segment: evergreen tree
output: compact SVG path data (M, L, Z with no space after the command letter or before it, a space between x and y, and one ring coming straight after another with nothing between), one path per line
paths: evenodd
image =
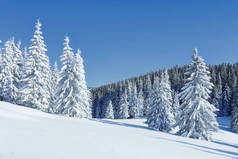
M72 117L91 117L89 98L89 94L88 90L86 86L85 77L83 66L83 61L80 55L80 51L77 52L76 56L75 58L72 49L69 45L69 38L66 36L64 45L63 54L61 57L62 66L58 83L56 96L57 96L55 111L57 113Z
M138 118L140 114L140 109L138 101L137 93L137 89L136 85L134 85L130 95L129 97L130 99L129 98L130 103L129 101L130 106L129 113L130 117L134 118Z
M235 78L233 85L234 94L233 95L232 109L231 118L232 116L231 125L232 132L238 133L238 88L237 79Z
M108 105L106 109L105 116L105 118L110 119L114 119L114 113L113 109L112 102L113 101L109 100Z
M57 62L55 62L54 65L53 70L51 72L51 85L50 89L51 97L51 101L49 109L49 112L53 112L53 110L55 106L56 96L57 86L59 78L59 74Z
M144 101L143 92L141 88L138 94L137 101L137 102L139 109L139 116L142 117L143 115L144 105Z
M86 84L85 73L84 67L83 60L81 56L81 50L78 49L78 50L75 57L75 63L74 68L76 79L78 80L77 83L76 87L78 87L79 95L78 93L78 98L80 106L82 110L82 112L80 113L84 114L83 117L92 117L91 100L91 96L90 91L87 86Z
M213 103L215 107L219 109L219 116L223 116L223 106L222 91L222 82L220 73L218 73L217 84L217 86L215 86L214 91L216 91L214 94L212 101L213 100L217 100L212 102Z
M19 99L20 100L22 95L20 91L21 86L22 88L22 84L21 82L23 77L24 65L24 61L22 51L20 49L21 42L19 41L17 45L14 44L14 40L13 42L13 60L13 83L14 87L12 87L16 90L14 90L15 94L12 99L12 102L17 104L21 104L20 103Z
M150 128L151 128L158 131L169 132L172 128L173 123L174 125L174 117L172 113L172 111L171 95L170 83L169 83L167 70L165 70L162 75L160 84L156 91L154 95L153 102L153 104L150 108L147 115L147 123L149 127Z
M2 58L2 78L1 83L3 100L9 102L13 102L13 99L16 93L16 89L14 85L14 78L13 74L14 64L13 60L14 50L14 41L15 40L11 39L7 41L6 40L4 51L5 51Z
M151 80L149 75L146 76L145 89L145 93L144 93L145 95L144 102L143 106L144 105L143 109L144 115L146 115L151 104L151 101L150 96L152 91Z
M177 134L182 136L199 139L209 140L210 136L213 131L217 131L218 124L217 124L214 111L216 111L216 109L213 105L208 102L210 90L212 89L213 85L210 81L210 78L208 68L202 58L198 56L197 48L194 49L194 54L192 57L192 62L189 66L187 72L184 74L187 76L185 85L182 89L182 91L179 95L182 102L180 109L180 114L179 119L176 125L180 126Z
M230 115L231 109L231 105L230 107L231 101L231 91L229 86L228 85L227 83L225 86L225 88L223 94L223 110L222 108L223 112L222 114L226 116Z
M95 112L96 110L95 115L96 118L100 118L101 116L100 117L101 112L100 114L101 110L100 105L100 100L99 96L97 96L96 101L96 108Z
M3 78L3 58L2 49L0 46L0 100L3 100L2 84ZM1 39L0 42L1 44Z
M16 104L19 97L20 97L19 92L20 83L21 77L20 70L22 67L23 62L22 53L20 50L20 42L17 46L16 43L15 45L14 38L11 38L10 40L6 42L5 47L5 53L3 56L2 63L2 87L4 100L12 103Z
M176 91L173 91L172 94L172 100L173 98L172 103L172 111L175 119L177 120L178 118L179 112L179 108L180 104L179 103L179 99L178 95Z
M25 106L38 109L44 111L48 111L48 110L50 103L50 72L49 59L47 55L44 53L47 51L43 36L42 37L41 26L42 26L39 20L38 20L35 27L36 27L32 41L32 43L30 47L27 55L27 59L25 63L25 67L24 78L23 80L25 84L21 90L22 96L21 103Z
M118 118L121 119L127 119L129 117L128 110L128 106L129 104L127 100L127 91L125 91L121 94L120 98L118 112Z

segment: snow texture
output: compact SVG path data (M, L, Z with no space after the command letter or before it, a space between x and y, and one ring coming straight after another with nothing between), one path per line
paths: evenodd
M0 136L0 158L5 159L50 159L54 158L61 159L76 159L80 158L89 159L135 159L150 159L154 158L179 159L233 159L238 158L238 134L230 133L230 118L226 117L217 118L221 126L218 132L213 134L213 141L209 142L205 141L192 139L150 130L145 123L145 119L122 119L120 120L98 119L89 120L85 119L72 118L44 113L34 109L15 105L4 102L0 102L0 123L1 127Z

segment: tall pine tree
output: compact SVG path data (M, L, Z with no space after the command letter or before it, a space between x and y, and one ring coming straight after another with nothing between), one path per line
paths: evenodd
M64 44L63 54L61 57L62 66L58 83L56 96L57 96L55 111L57 113L72 117L77 117L81 118L86 117L91 117L90 100L90 96L85 80L85 74L83 66L83 61L80 55L80 51L77 52L76 56L75 57L72 51L72 49L69 45L69 38L66 36Z
M172 106L171 99L172 101L171 95L171 91L170 84L168 76L167 70L165 70L162 75L161 78L161 82L159 83L159 87L153 89L157 89L156 90L154 93L153 103L150 108L147 115L147 121L148 127L158 131L168 132L171 130L174 123L174 117L172 111Z
M27 55L27 59L25 63L25 67L24 78L23 80L25 84L21 90L23 95L21 100L23 105L33 108L35 108L44 111L48 111L48 110L50 103L50 72L49 59L45 52L47 51L43 36L42 37L41 27L42 25L39 20L38 20L35 27L36 29L33 36L32 43L30 47Z
M213 131L217 131L218 124L217 124L214 111L216 111L216 109L213 105L208 102L209 95L213 86L214 85L210 82L210 78L208 68L202 58L198 56L198 52L196 48L194 50L194 54L192 57L192 62L189 66L187 72L185 73L186 77L186 82L183 88L181 93L179 95L182 102L180 109L180 115L177 124L179 126L179 130L177 134L182 136L199 139L208 140L210 139L210 136Z

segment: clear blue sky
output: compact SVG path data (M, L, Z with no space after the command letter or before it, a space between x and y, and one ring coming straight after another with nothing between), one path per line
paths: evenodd
M59 57L62 53L62 45L65 34L69 34L71 41L71 45L74 50L81 48L85 64L87 82L89 86L97 86L124 79L125 78L135 76L166 67L171 67L177 64L182 65L189 63L194 47L198 47L200 55L204 57L207 63L212 64L216 64L224 62L229 62L233 63L238 61L238 0L185 0L146 0L142 1L138 0L97 0L93 1L89 0L66 0L62 1L58 0L0 0L0 39L5 41L12 36L22 41L23 46L29 46L34 29L34 24L39 17L43 25L42 29L44 38L48 48L47 54L50 58L52 64L56 59L59 63Z

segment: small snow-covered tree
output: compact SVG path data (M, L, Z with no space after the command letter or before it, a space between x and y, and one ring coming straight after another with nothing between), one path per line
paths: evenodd
M172 111L175 118L177 121L177 118L179 114L179 108L180 104L179 103L179 99L178 95L176 91L173 91L172 94Z
M238 86L237 82L238 82L236 78L235 78L233 85L233 89L234 93L233 95L232 110L231 115L232 119L231 122L231 126L232 132L238 133Z
M119 119L127 119L129 117L128 110L128 106L129 104L127 100L127 91L126 91L122 92L122 93L120 97L119 105L117 115Z
M231 109L230 102L231 104L231 91L229 86L228 85L227 83L225 86L225 89L222 95L223 97L223 110L222 108L223 113L222 114L226 116L230 115Z
M174 117L172 113L171 93L170 84L168 78L168 74L166 69L162 74L161 81L158 88L154 88L155 92L154 93L154 97L152 102L153 102L148 112L147 117L147 121L148 127L158 131L169 132L172 128L173 123L174 125ZM158 82L158 79L157 81L154 82Z
M59 75L59 80L57 85L57 89L56 96L57 97L54 110L55 113L67 115L77 115L70 112L71 110L71 106L79 105L77 104L79 103L75 103L75 98L74 96L75 94L73 82L74 84L75 82L73 71L74 59L74 55L72 51L72 49L69 45L69 37L66 36L65 39L63 53L61 57L62 67L61 66L61 71Z
M11 39L7 41L6 41L5 45L4 52L2 59L2 65L1 63L2 69L2 76L1 83L3 100L9 102L13 102L13 98L15 95L16 87L15 89L14 82L13 70L14 66L13 58L14 52L14 41L15 40Z
M144 108L143 110L144 106L144 101L143 92L141 88L140 90L137 97L137 102L139 109L139 115L141 118L144 114L143 113Z
M146 115L151 104L151 100L150 98L152 90L151 80L149 75L147 75L145 84L144 88L145 86L145 91L144 95L145 93L144 102L143 106L144 105L143 109L144 115Z
M198 52L196 48L194 50L194 54L192 57L192 62L189 66L187 72L185 73L186 77L186 82L179 96L182 102L180 106L180 112L179 119L176 125L180 126L179 127L179 132L178 130L177 135L198 139L209 140L211 133L217 130L218 125L216 120L214 111L216 111L216 109L213 105L208 102L209 95L213 86L214 85L210 82L210 78L208 68L205 63L203 59L199 56L198 57Z
M20 89L22 86L22 82L21 82L23 77L24 63L23 55L21 50L20 49L21 42L19 41L17 45L13 45L13 50L14 48L13 53L13 81L15 92L14 90L15 94L13 98L12 97L13 103L20 104L20 103L19 99L20 100L22 95L20 91Z
M82 110L83 117L91 117L92 115L91 103L91 99L90 97L91 95L89 90L86 84L85 73L84 67L83 60L81 56L81 51L79 48L78 50L75 57L75 62L74 69L76 76L78 79L76 87L79 87L78 90L79 91L78 98L80 106Z
M100 118L101 116L100 117L101 112L100 103L100 99L98 95L96 98L96 99L95 103L96 101L95 108L96 106L95 111L95 116L96 118Z
M2 86L3 72L3 58L2 49L0 46L0 99L1 101L3 97ZM0 42L1 44L1 40Z
M137 90L137 89L136 85L134 85L130 94L129 99L129 113L130 117L134 118L138 118L140 114L140 109L138 101Z
M218 103L217 107L216 106L215 104L214 106L220 110L217 110L220 112L217 114L222 115L223 115L223 107L222 92L222 81L220 73L218 73L217 84L218 85L214 88L217 89L217 98L216 96L217 100L217 104Z
M90 100L89 91L86 85L85 78L85 74L83 66L83 61L80 55L80 51L78 51L75 57L72 51L72 49L69 45L69 38L66 36L64 45L63 54L61 57L62 66L58 83L56 96L57 96L55 111L57 113L66 115L72 117L81 117L79 118L87 117L91 117Z
M47 55L44 53L47 51L43 36L42 37L41 27L42 25L39 20L38 20L35 27L36 29L33 36L32 43L30 47L27 55L27 59L25 63L25 67L24 78L23 80L25 84L21 90L22 94L22 98L21 100L23 105L33 108L35 108L44 111L48 111L48 110L50 103L50 89L49 91L50 83L50 72L49 59Z
M16 45L14 41L14 38L11 38L10 40L6 42L5 47L5 53L3 57L2 70L3 68L3 77L2 81L4 93L4 100L13 103L17 103L17 101L20 96L19 92L19 88L21 83L21 71L23 64L23 58L22 53L20 49L20 42Z
M53 68L51 72L51 85L50 89L51 97L51 101L49 109L49 112L53 112L54 106L55 108L56 94L57 86L59 78L59 74L57 62L55 62Z
M114 113L113 109L112 102L113 101L109 100L108 105L106 109L105 116L105 118L110 119L114 119Z

